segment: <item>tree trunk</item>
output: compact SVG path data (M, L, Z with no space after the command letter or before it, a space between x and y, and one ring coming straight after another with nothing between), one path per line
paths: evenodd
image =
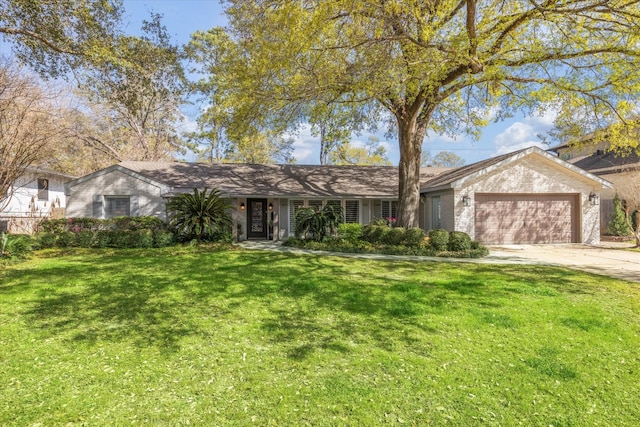
M328 164L328 148L326 138L326 130L324 124L320 124L320 165L324 165Z
M421 120L415 115L411 115L407 120L403 117L398 117L398 136L400 152L399 170L398 211L396 224L401 227L410 228L419 228L420 179L420 171L422 144L426 130L427 120Z

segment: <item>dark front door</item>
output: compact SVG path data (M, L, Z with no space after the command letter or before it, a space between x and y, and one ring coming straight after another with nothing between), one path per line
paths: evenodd
M267 239L267 199L248 199L247 220L248 228L247 233L247 237L251 239Z

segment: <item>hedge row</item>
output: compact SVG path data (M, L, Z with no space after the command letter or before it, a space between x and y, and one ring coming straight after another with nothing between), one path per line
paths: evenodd
M430 230L426 236L423 229L415 228L406 230L402 228L376 224L363 226L359 224L341 224L337 236L320 241L306 240L291 238L286 241L284 245L315 250L352 253L372 253L398 255L410 255L467 258L477 258L485 256L489 253L486 247L472 240L466 233L455 231L451 232L441 229Z
M174 234L167 227L166 223L158 217L119 217L108 219L82 218L74 218L47 220L41 222L38 233L36 237L40 248L65 247L106 248L139 248L162 247L173 245L176 241Z
M46 219L39 224L39 232L60 233L67 231L77 233L87 231L95 232L107 230L136 231L146 229L153 231L167 230L167 224L159 218L152 216L144 216L140 217L116 217L108 219L80 218Z
M176 241L174 234L171 231L161 230L140 229L135 231L125 230L118 230L80 231L78 232L64 231L57 233L45 232L39 233L36 237L39 243L39 247L43 249L57 247L63 248L70 247L97 248L140 248L163 247L174 245Z

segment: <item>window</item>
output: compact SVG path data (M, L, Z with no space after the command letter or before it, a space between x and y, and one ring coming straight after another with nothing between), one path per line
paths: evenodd
M130 196L104 196L105 206L105 218L110 218L122 216L130 216Z
M381 218L385 219L390 218L397 218L397 210L398 202L396 201L382 201L381 210Z
M313 208L314 208L316 212L318 212L322 209L323 205L323 201L321 200L309 200L308 203L308 207Z
M38 200L43 201L48 201L49 199L49 193L48 195L49 187L49 180L47 179L38 178L37 180L38 192Z
M300 208L304 207L304 201L302 200L290 200L289 203L289 213L290 235L294 235L293 234L295 230L295 215Z
M359 201L355 200L346 200L345 203L345 223L359 223Z
M432 225L432 229L441 229L441 203L440 196L436 196L432 198L432 216L431 221Z

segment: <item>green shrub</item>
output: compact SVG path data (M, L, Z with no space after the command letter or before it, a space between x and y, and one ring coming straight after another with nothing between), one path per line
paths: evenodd
M405 229L401 227L395 227L389 229L384 235L380 242L387 245L394 246L398 246L403 242L405 234Z
M110 232L111 237L109 246L121 249L136 247L134 245L133 232L129 230L124 230L116 231L114 230Z
M27 254L33 250L36 243L32 237L27 235L9 235L2 232L0 239L0 258L24 258Z
M371 224L364 227L363 232L363 240L367 241L367 242L375 244L380 243L385 239L385 235L391 230L391 227L386 225L371 225Z
M361 224L357 223L341 223L338 227L338 236L342 239L346 241L351 243L355 243L362 239L364 228Z
M37 235L37 237L38 243L40 248L45 249L53 248L56 244L57 237L55 236L57 235L52 232L42 232Z
M215 189L207 193L207 188L201 192L195 188L193 193L180 194L172 198L167 204L171 226L179 238L185 242L194 239L205 241L212 241L231 232L233 222L229 213L231 206L228 199L222 197L222 193Z
M74 246L76 238L74 233L69 231L64 231L56 234L56 246L62 248L66 248Z
M412 228L405 231L404 238L404 245L411 247L417 247L421 246L424 242L425 234L424 230L417 228Z
M75 234L75 245L81 247L85 248L89 248L93 246L94 236L95 238L95 232L87 230L83 230Z
M146 229L141 229L132 231L130 237L131 237L130 242L131 247L140 248L150 248L154 246L154 242L153 231L145 228Z
M175 244L175 237L172 232L165 230L159 229L154 231L153 236L154 243L154 247L158 247L158 248L170 246Z
M428 234L429 239L429 243L431 247L438 251L443 251L447 250L449 239L449 231L442 229L431 229Z
M627 222L625 213L622 206L622 202L617 194L616 194L613 200L613 213L611 218L607 227L606 234L614 236L627 236L633 234Z
M0 257L3 257L5 252L6 247L8 242L8 235L3 232L1 233L0 234Z
M115 232L108 230L101 230L96 232L93 243L93 246L99 248L106 248L111 246L112 242L112 236Z
M465 251L471 249L471 239L468 234L460 231L451 231L449 234L449 241L446 248L450 251Z
M46 233L59 233L63 231L68 231L68 225L69 219L45 219L39 223L38 227L39 231Z
M304 238L309 237L317 241L322 241L326 236L330 236L337 232L339 225L344 222L344 216L341 206L336 206L327 204L320 210L310 207L298 209L295 214L295 236Z

